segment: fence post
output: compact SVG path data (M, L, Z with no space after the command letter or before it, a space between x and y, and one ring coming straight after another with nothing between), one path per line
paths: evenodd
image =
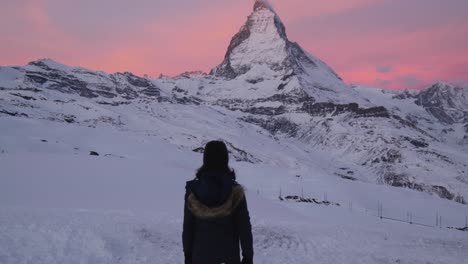
M379 200L378 203L378 216L381 220L383 217L383 207L381 202Z
M383 219L383 205L381 202L381 219Z
M382 219L382 215L383 215L381 202L379 200L379 215L380 219Z
M440 229L442 229L442 216L439 216L439 221Z
M437 210L436 215L436 227L440 226L439 225L439 214Z

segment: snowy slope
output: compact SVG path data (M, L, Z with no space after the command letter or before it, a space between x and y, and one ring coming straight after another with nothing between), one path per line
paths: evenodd
M147 79L127 72L112 74L63 65L50 59L38 60L21 67L0 67L0 217L0 263L93 263L154 263L180 262L180 221L184 182L191 178L200 161L203 144L210 140L221 139L226 142L241 182L247 186L253 216L257 255L256 263L432 263L458 263L467 257L467 241L463 233L445 227L463 227L468 193L468 148L467 89L440 82L422 91L395 91L359 86L348 87L330 67L289 40L278 13L264 1L257 0L247 22L233 38L223 62L209 73L188 72L172 78ZM279 200L280 192L283 198L291 194L316 200L312 203ZM377 219L379 202L384 206L384 216L404 222ZM442 230L434 228L436 214L442 215ZM89 156L90 151L98 152L100 157ZM427 226L410 225L404 221Z
M0 137L1 146L8 142L9 151L0 154L0 164L3 172L0 177L0 263L177 263L182 262L181 235L184 183L192 177L202 158L200 154L179 149L174 145L152 136L132 131L119 131L112 128L89 128L74 124L9 117L0 119L0 127L10 129ZM401 189L349 181L329 176L320 163L310 164L307 172L296 178L298 172L274 165L256 165L243 162L232 162L241 183L246 186L253 226L256 263L462 263L467 258L468 241L465 233L445 228L463 226L466 206L440 199L427 194ZM320 200L325 199L342 206L324 205L281 201L277 198L281 187L282 195L302 195ZM376 218L378 201L383 204L383 216L405 221L407 212L412 213L412 222L430 227ZM442 229L434 226L436 213L442 216ZM87 153L92 150L99 152L101 156L95 157ZM278 145L274 151L283 151Z
M150 80L127 73L118 74L95 73L84 69L68 67L49 60L34 62L24 67L9 68L1 66L2 83L0 93L0 113L4 116L14 116L42 120L50 120L91 127L110 127L150 134L188 150L198 149L211 138L221 138L229 142L236 159L254 163L279 164L289 168L301 169L306 163L325 160L330 175L368 182L381 183L435 193L444 198L460 200L467 195L465 167L466 163L466 152L456 144L447 144L457 141L457 137L441 137L443 126L436 126L438 121L421 107L406 99L393 99L388 96L377 99L362 91L361 96L378 107L362 108L356 104L316 103L308 97L277 96L271 99L245 100L219 99L213 102L204 96L194 97L179 87L170 88L180 79L166 79ZM281 152L268 151L272 145L282 145L286 149ZM350 175L341 173L341 167L350 167ZM414 119L422 120L414 127ZM435 128L438 132L426 132ZM178 77L192 81L186 77Z
M310 162L326 160L328 173L336 177L408 188L433 193L443 198L464 203L468 194L467 156L468 126L464 113L466 104L465 89L438 84L420 93L413 92L397 93L360 87L350 88L324 63L303 51L300 46L287 40L285 28L278 15L269 5L261 1L255 1L254 10L241 30L232 40L223 63L208 75L198 72L188 72L174 78L151 79L139 77L127 72L110 74L66 66L49 59L34 61L23 67L0 67L0 115L61 122L91 127L110 127L150 134L186 150L197 150L207 141L213 138L221 138L227 141L236 159L252 163L281 164L287 168L300 169ZM269 148L278 145L284 146L284 152L271 152ZM340 170L344 167L351 169L345 174Z
M369 101L383 106L404 117L412 122L438 140L451 147L462 149L462 151L468 150L468 146L465 141L467 132L466 127L468 115L467 111L468 107L468 89L444 83L439 82L421 91L412 90L395 91L370 87L358 86L352 87L362 94Z
M468 123L468 89L466 88L454 86L443 82L439 82L416 95L417 100L416 103L424 108L442 122L447 124L460 123Z

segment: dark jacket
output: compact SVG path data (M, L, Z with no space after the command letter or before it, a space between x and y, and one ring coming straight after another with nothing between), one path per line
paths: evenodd
M247 204L243 188L228 176L221 173L206 173L199 179L187 182L186 187L183 232L183 245L185 257L185 263L196 264L218 264L222 263L231 264L237 264L241 263L239 241L242 248L243 263L253 263L253 245L250 220Z

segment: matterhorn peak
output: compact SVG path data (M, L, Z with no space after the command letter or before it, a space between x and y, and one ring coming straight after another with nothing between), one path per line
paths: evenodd
M259 87L272 87L271 90L255 94L269 95L277 93L286 93L293 92L297 94L306 93L310 96L325 101L332 101L339 97L346 97L346 93L354 93L331 68L319 59L309 54L296 43L290 41L287 36L285 27L278 14L267 0L255 0L253 12L248 16L247 20L240 30L232 39L228 48L223 62L212 70L210 74L228 80L245 80L251 86L259 86L248 88L255 91ZM245 91L244 96L252 96L250 91ZM266 82L271 82L270 86L266 86Z
M254 6L254 12L261 9L267 9L271 11L275 11L274 10L271 4L266 0L256 0Z
M282 69L282 74L287 72L284 66L288 64L288 56L287 47L289 42L287 38L285 28L279 17L273 10L270 4L265 0L256 0L254 6L254 10L248 17L246 22L232 39L225 56L224 62L213 70L212 74L230 79L235 78L248 72L252 69L259 65L265 65L269 68L277 70Z

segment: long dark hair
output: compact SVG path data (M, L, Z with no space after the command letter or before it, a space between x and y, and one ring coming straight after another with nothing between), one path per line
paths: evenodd
M198 169L197 168L196 175L196 179L200 179L204 173L205 174L207 172L211 172L214 170L211 170L203 165ZM215 171L218 172L226 173L228 177L229 176L232 177L233 181L236 181L236 175L235 170L229 167L225 168L227 169L221 171L217 170Z
M226 146L224 142L220 141L211 141L206 144L204 149L203 164L196 172L196 178L199 179L207 172L215 172L224 173L236 180L236 175L234 170L229 167L229 154Z

